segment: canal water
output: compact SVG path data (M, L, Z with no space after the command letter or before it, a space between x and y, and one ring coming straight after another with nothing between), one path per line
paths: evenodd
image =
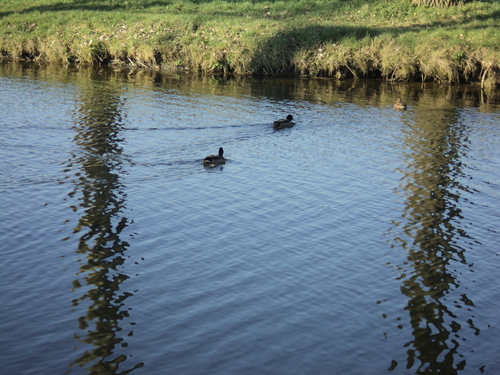
M469 86L296 79L233 79L164 75L154 72L0 65L0 294L1 367L4 374L257 374L261 375L402 374L500 374L500 232L500 93ZM223 147L226 164L215 168L204 168L201 159ZM272 121L292 113L296 126L274 131ZM409 104L406 111L395 111L391 105L400 97Z

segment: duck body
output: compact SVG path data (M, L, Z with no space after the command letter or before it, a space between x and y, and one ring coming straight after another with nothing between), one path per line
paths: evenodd
M223 156L224 151L222 147L220 147L219 150L218 155L210 155L204 158L203 161L203 165L207 167L214 167L216 166L225 164L225 159Z
M401 100L401 98L398 98L396 102L393 106L395 109L400 110L406 110L407 106L406 103Z
M292 127L295 125L293 121L292 123L293 117L292 115L289 115L285 118L287 119L281 119L274 121L273 126L274 129L279 129Z

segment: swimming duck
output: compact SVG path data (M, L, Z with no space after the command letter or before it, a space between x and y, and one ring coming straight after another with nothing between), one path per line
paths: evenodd
M293 120L293 116L289 114L286 118L287 119L281 119L274 121L273 126L274 129L278 129L287 128L291 127L295 125L292 121Z
M407 106L406 103L401 100L401 98L398 98L396 102L393 106L395 109L400 110L406 110Z
M224 151L222 147L220 147L219 150L218 155L210 155L203 159L203 165L207 167L216 167L214 166L225 164L225 159L223 156Z

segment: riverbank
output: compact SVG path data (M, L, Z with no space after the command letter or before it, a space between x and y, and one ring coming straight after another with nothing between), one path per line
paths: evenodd
M27 2L3 0L0 15L0 54L4 60L33 61L64 64L125 64L138 67L149 67L172 71L180 70L242 75L305 75L314 77L363 78L379 77L399 81L419 80L455 83L462 82L479 82L486 87L500 82L500 1L475 1L461 6L441 9L417 7L405 0L385 0L332 2L323 0L261 1L161 1L145 0L124 2L112 0L91 1L34 0Z

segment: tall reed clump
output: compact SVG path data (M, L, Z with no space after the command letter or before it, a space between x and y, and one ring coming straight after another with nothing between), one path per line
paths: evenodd
M398 41L393 37L382 37L380 38L376 38L373 42L375 45L374 50L378 51L379 61L379 65L382 77L390 80L399 81L408 81L415 77L418 71L418 67L415 60L413 51L410 45L396 42Z

